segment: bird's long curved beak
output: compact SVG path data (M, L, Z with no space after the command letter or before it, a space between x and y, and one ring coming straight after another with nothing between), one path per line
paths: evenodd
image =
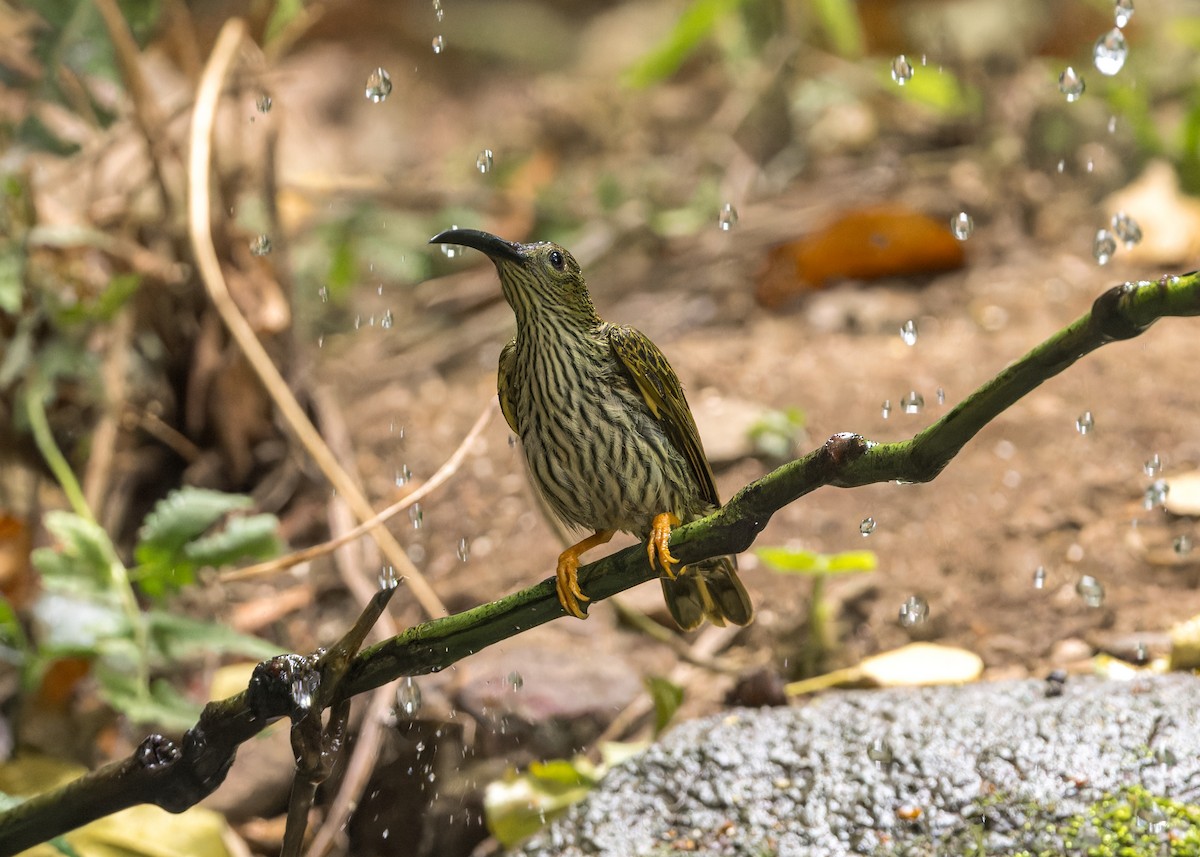
M429 244L454 244L478 250L486 255L494 261L506 260L516 262L523 262L525 257L521 252L520 245L504 240L493 234L473 229L451 229L440 233L429 240Z

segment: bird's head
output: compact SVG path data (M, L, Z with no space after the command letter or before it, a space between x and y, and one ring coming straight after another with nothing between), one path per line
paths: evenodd
M476 249L488 256L496 267L504 296L514 311L520 324L547 314L560 322L577 322L582 325L591 325L598 321L580 266L570 253L559 245L550 242L518 243L507 241L487 232L469 229L450 229L430 238L430 244L453 244Z

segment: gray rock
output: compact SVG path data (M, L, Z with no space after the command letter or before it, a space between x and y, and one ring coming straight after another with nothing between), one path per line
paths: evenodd
M1133 816L1122 827L1146 849L1128 852L1156 854L1168 838L1200 842L1200 679L1178 674L1119 683L1088 678L1068 679L1060 695L1048 695L1049 683L1033 681L830 694L802 707L737 711L680 726L640 756L613 770L587 800L529 841L520 853L527 855L656 855L683 852L711 855L821 855L1019 853L1082 854L1106 835L1091 820L1123 806Z

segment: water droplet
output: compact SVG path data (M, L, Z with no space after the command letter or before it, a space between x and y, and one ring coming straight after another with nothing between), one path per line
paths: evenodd
M461 537L458 543L457 550L457 555L460 561L467 562L469 558L469 543L467 537Z
M912 319L908 319L900 328L900 335L903 342L909 346L914 346L918 338L918 330L916 321Z
M875 530L876 526L876 522L873 517L868 517L863 519L859 527L860 534L864 537L869 537Z
M379 585L382 590L388 590L395 589L398 584L398 578L394 566L389 564L382 568L379 575Z
M270 95L264 92L260 94L256 100L256 107L259 112L264 114L269 113L273 105L273 100Z
M1158 506L1164 505L1169 495L1169 485L1166 480L1159 479L1155 481L1146 489L1143 500L1143 505L1145 509L1150 510Z
M1044 566L1038 566L1035 570L1032 581L1034 589L1041 590L1045 588L1046 572Z
M272 249L272 244L270 238L265 234L259 234L250 244L250 250L253 256L264 256L270 253Z
M737 210L731 203L724 203L719 212L718 225L721 231L731 231L738 221L739 217Z
M291 682L291 692L292 698L297 708L304 710L310 709L314 703L314 699L320 680L319 674L312 670L304 670Z
M1117 127L1117 117L1114 115L1109 117L1106 127L1107 132L1111 135L1116 133Z
M1172 767L1177 764L1178 759L1172 748L1168 746L1163 746L1154 749L1154 757L1157 762L1165 767Z
M517 443L517 439L515 435L509 434L507 440L508 446L514 449Z
M441 34L434 36L431 43L432 49L435 54L439 54L443 52L445 45L444 38Z
M1128 249L1134 246L1142 240L1143 234L1139 224L1129 215L1124 212L1119 212L1113 216L1111 222L1112 232Z
M520 690L523 686L524 682L523 677L520 672L514 670L508 674L506 681L514 691Z
M891 74L892 78L898 85L902 86L912 79L914 73L914 69L902 53L894 59L891 65Z
M1121 28L1125 27L1133 16L1135 11L1134 6L1134 0L1115 0L1114 7L1114 18L1116 27Z
M397 472L395 478L395 483L398 488L408 483L412 477L412 472L406 463Z
M1173 543L1173 547L1176 554L1182 557L1190 554L1193 548L1193 543L1191 537L1185 534L1176 537Z
M1058 87L1068 103L1073 103L1080 99L1086 88L1085 80L1069 65L1060 75L1058 81Z
M1117 245L1116 238L1106 229L1099 229L1096 234L1093 245L1093 255L1099 265L1105 265L1110 261L1117 249Z
M874 763L877 768L883 768L891 765L894 761L894 754L890 744L885 738L878 738L873 740L867 749L867 756L870 761Z
M441 252L448 259L452 259L457 257L460 253L461 249L458 245L444 243L440 245ZM459 228L457 224L453 224L451 229L456 230Z
M442 3L442 0L432 0L432 4L436 19L438 22L442 22L444 18L444 11Z
M325 285L321 285L318 289L318 296L322 303L328 303L329 299L329 288Z
M1091 431L1094 426L1094 420L1092 412L1089 410L1080 415L1075 422L1076 429L1080 434L1085 436Z
M414 503L409 509L409 516L414 529L421 529L423 522L423 510L420 503Z
M1160 456L1157 453L1143 463L1143 470L1147 477L1153 478L1157 476L1161 470L1162 464Z
M912 627L922 623L928 618L929 610L928 603L922 596L912 595L902 604L899 610L899 620L901 625L905 627Z
M1088 607L1095 608L1099 607L1104 603L1105 591L1103 585L1094 577L1090 575L1083 575L1077 583L1075 588L1077 593Z
M365 97L373 103L380 103L386 100L392 90L392 84L389 73L381 67L372 71L366 80Z
M488 173L492 170L494 162L494 156L492 150L484 148L478 155L476 162L476 169L482 174Z
M923 396L919 393L915 391L911 391L900 400L900 406L905 414L915 414L920 413L925 404Z
M384 329L391 329L394 324L394 316L392 311L389 307L384 313L381 319L381 327Z
M936 398L938 405L944 405L946 398L944 388L938 387L936 391Z
M961 241L965 241L973 235L974 224L973 217L965 211L956 214L951 218L950 225L951 231L955 238Z
M1094 66L1103 74L1109 76L1116 75L1121 69L1126 61L1128 50L1126 40L1120 28L1115 28L1099 38L1094 46L1093 53Z
M421 707L423 701L421 692L419 687L410 675L398 686L396 694L397 704L407 717L414 717Z
M892 404L890 399L883 402L881 408L881 414L883 419L885 420L889 418L892 408Z

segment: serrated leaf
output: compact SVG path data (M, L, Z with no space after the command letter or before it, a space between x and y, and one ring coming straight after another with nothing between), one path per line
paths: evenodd
M32 557L36 567L45 575L85 576L102 584L108 582L115 553L107 533L100 526L73 513L62 511L52 511L45 514L44 525L58 544L58 548L50 553L58 553L58 559L54 559L43 550L34 551Z
M211 622L204 622L158 610L149 610L144 614L152 644L161 658L169 663L198 654L212 653L221 654L236 654L262 659L280 654L279 646L256 637L242 634L222 624Z
M184 556L197 568L206 567L218 567L245 559L263 560L277 555L282 547L277 534L279 523L278 519L271 514L231 517L220 531L199 538L185 545L183 551Z
M661 677L650 676L645 679L645 683L653 701L655 713L655 735L659 734L668 724L682 703L684 696L684 691L683 687Z
M141 692L136 679L128 670L115 669L101 661L94 672L101 695L108 704L137 724L158 726L170 731L183 731L195 725L202 706L185 698L166 682L161 680L153 682L148 695Z
M201 535L225 515L233 511L250 508L254 503L249 497L193 487L185 487L170 493L157 503L145 520L139 534L139 543L135 549L135 556L139 564L151 564L171 561L177 557L185 544Z

